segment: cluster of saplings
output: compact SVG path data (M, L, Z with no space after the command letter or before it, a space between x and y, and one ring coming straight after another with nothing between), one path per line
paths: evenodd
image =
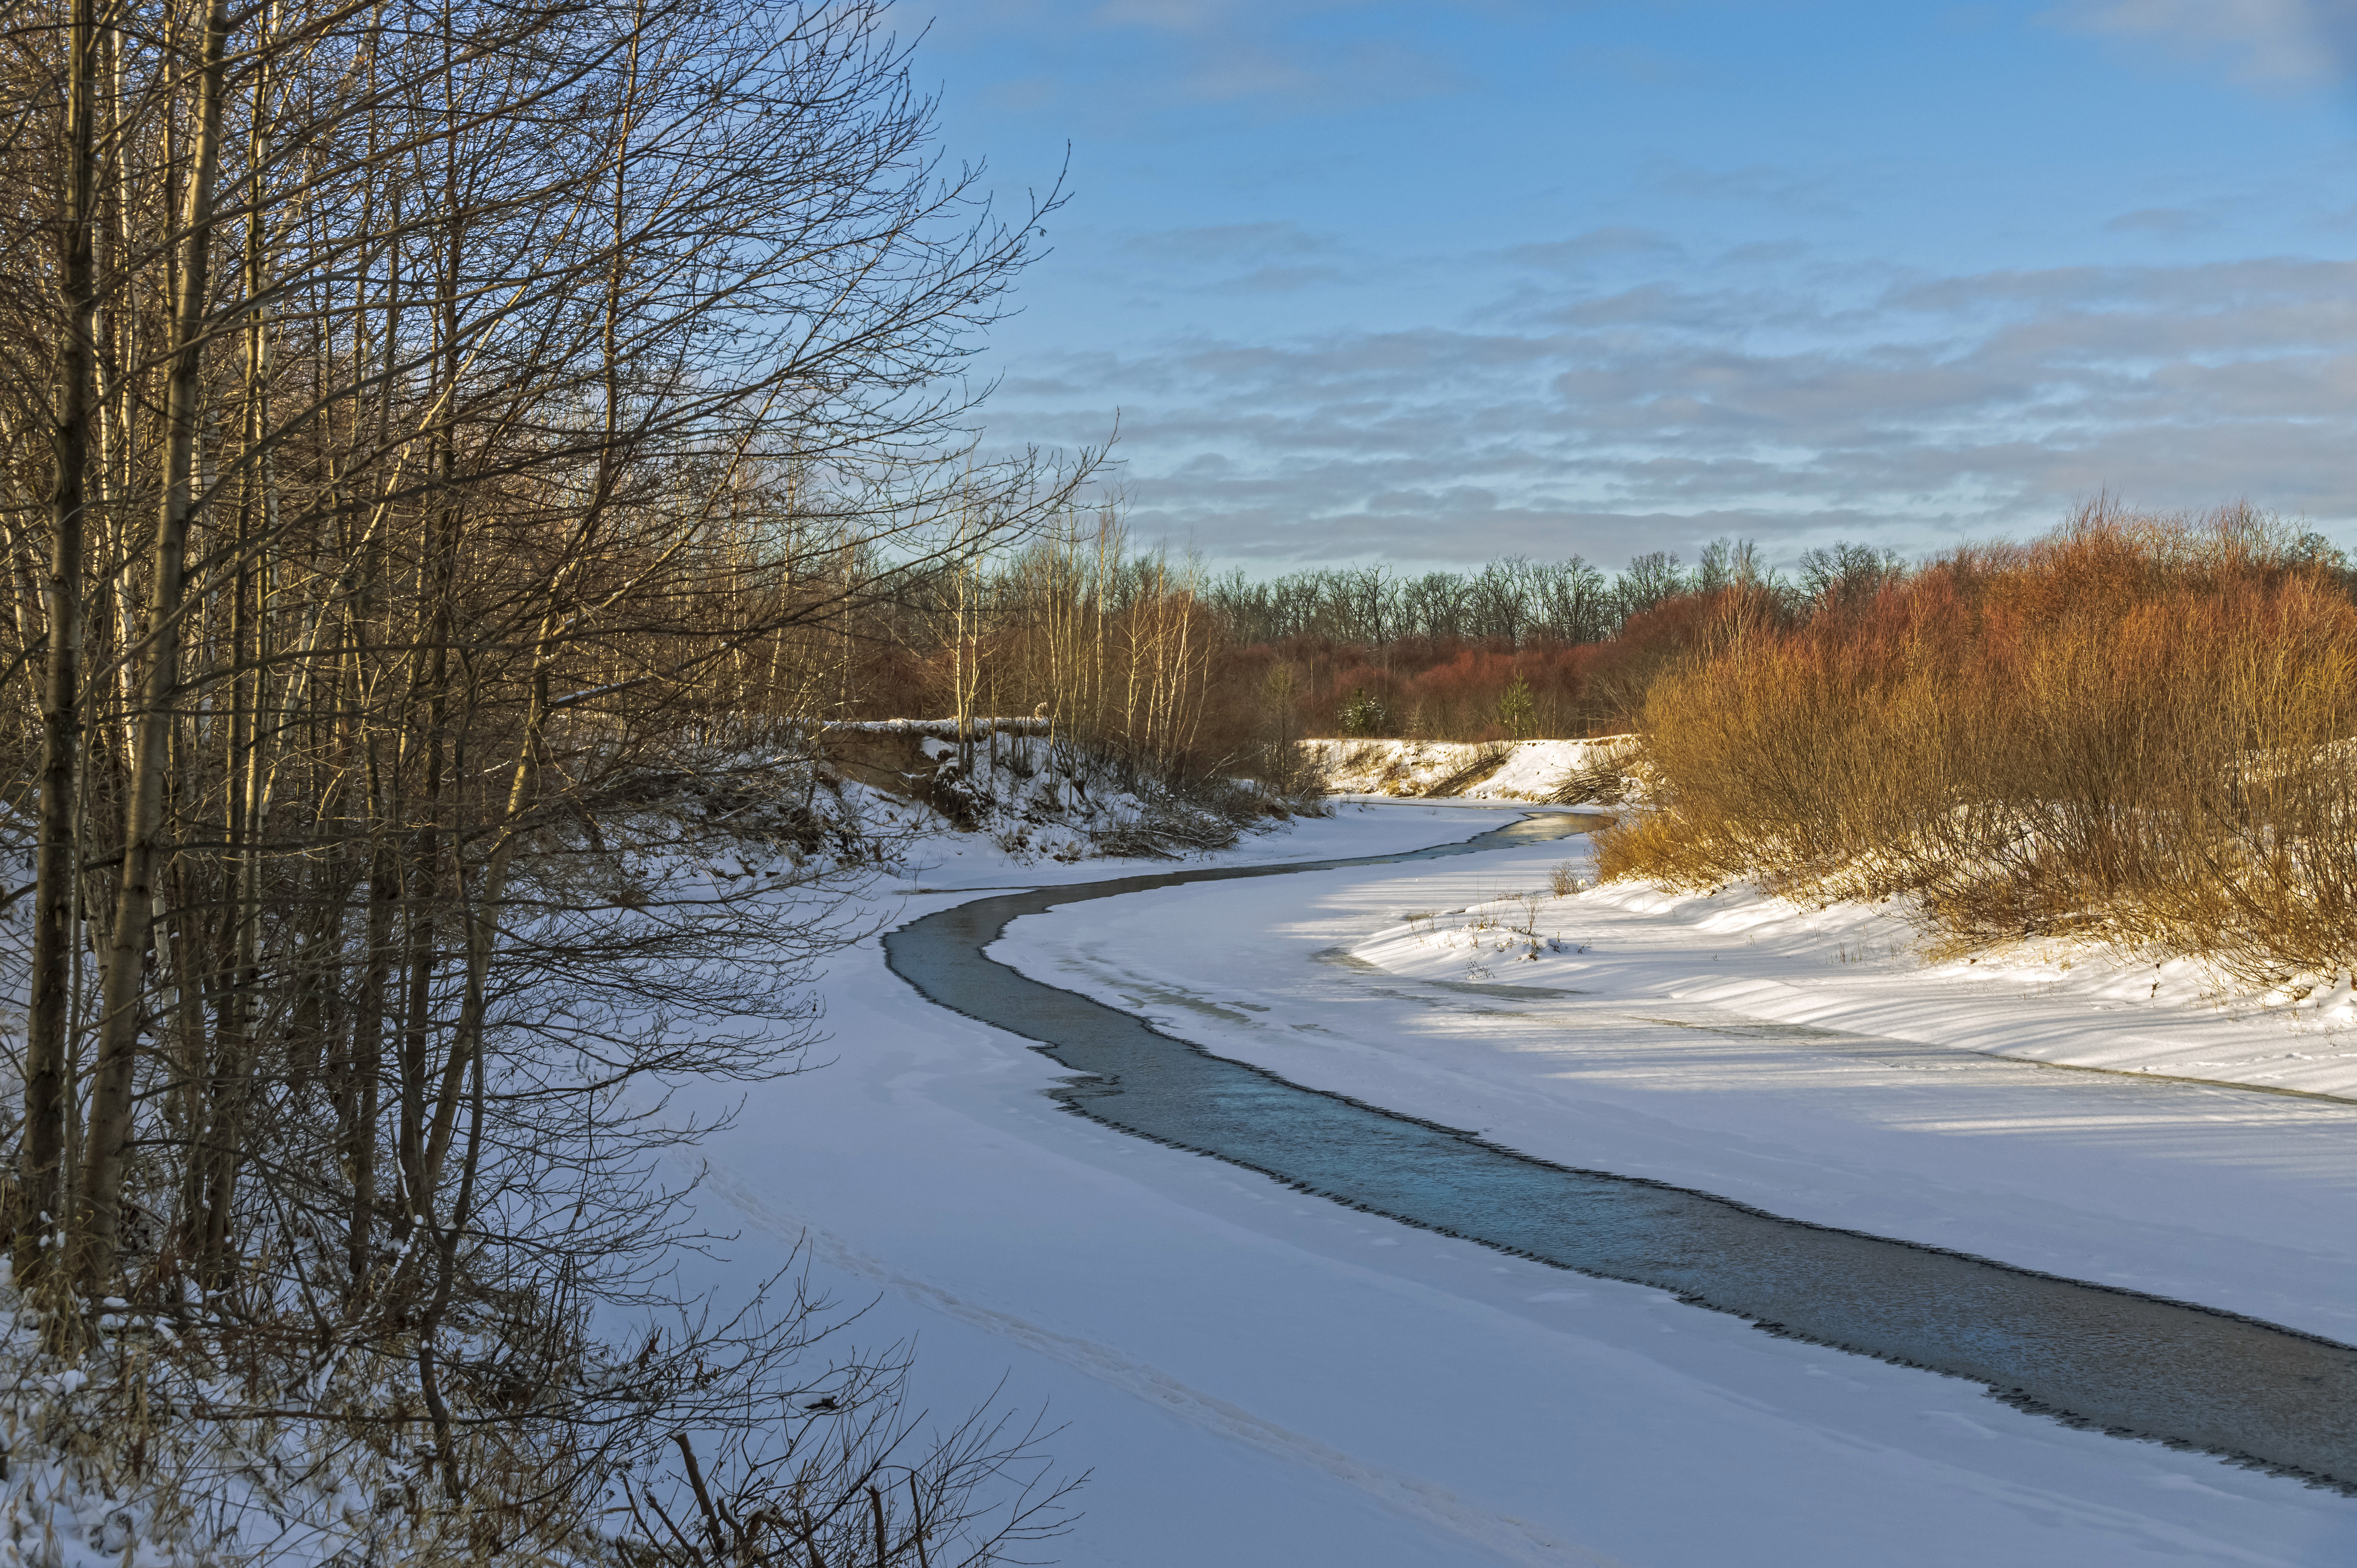
M662 1179L664 1154L704 1130L664 1108L662 1085L789 1072L813 1026L812 966L848 936L845 899L877 848L813 787L811 723L854 704L841 685L878 628L930 627L962 693L957 585L1071 511L1090 465L976 460L955 371L1038 240L1037 209L1000 218L935 159L931 112L874 4L667 0L539 5L401 0L29 0L6 14L0 179L0 509L15 612L0 628L7 1008L5 1229L14 1298L62 1369L11 1368L15 1515L36 1530L72 1485L119 1501L150 1543L237 1541L238 1519L369 1536L339 1561L623 1555L645 1562L970 1563L1052 1524L1054 1486L1026 1491L1022 1442L987 1422L918 1442L895 1410L893 1369L811 1348L822 1321L791 1292L714 1316L667 1300L669 1265L691 1218ZM1183 733L1184 647L1153 655L1165 683L1072 673L1076 648L1110 672L1118 640L1187 635L1147 611L1051 629L1040 646L1063 711L1113 718L1141 766L1166 762Z

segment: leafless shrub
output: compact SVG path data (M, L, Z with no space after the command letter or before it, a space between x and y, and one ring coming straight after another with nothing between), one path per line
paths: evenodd
M2311 544L2236 511L2197 526L2093 511L2056 537L2022 551L1968 552L1791 632L1731 634L1657 682L1647 701L1646 754L1667 785L1664 806L1598 838L1602 872L1706 887L1740 876L1818 897L1912 897L1945 931L1977 942L2068 931L2200 955L2251 983L2344 971L2357 959L2357 611L2345 576Z

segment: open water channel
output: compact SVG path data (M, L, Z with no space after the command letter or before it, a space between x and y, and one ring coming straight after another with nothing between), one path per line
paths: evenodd
M884 939L889 966L931 1001L1023 1037L1082 1076L1054 1092L1071 1110L1131 1133L1231 1162L1352 1207L1587 1274L1668 1290L1690 1304L1745 1317L1767 1330L1978 1381L2009 1402L2079 1424L2210 1452L2357 1494L2357 1348L2233 1314L2017 1268L1965 1254L1785 1219L1710 1194L1537 1159L1463 1132L1286 1080L1160 1032L1135 1015L1021 974L984 952L1013 919L1056 907L1191 883L1440 858L1561 838L1585 830L1577 817L1525 817L1467 843L1391 855L1153 874L984 897L920 918Z

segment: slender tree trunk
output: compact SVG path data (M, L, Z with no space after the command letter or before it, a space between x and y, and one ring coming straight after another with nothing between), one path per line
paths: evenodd
M96 166L94 129L99 61L93 0L74 0L61 269L67 308L53 430L52 550L47 592L49 637L42 703L43 742L25 1092L26 1126L20 1172L25 1212L16 1231L16 1278L23 1284L38 1279L53 1258L64 1206L59 1186L65 1158L68 1036L78 851L75 825L76 765L81 725L79 666L90 432L93 415Z
M461 1004L449 1057L449 1079L425 1158L424 1191L432 1192L453 1139L462 1071L471 1073L469 1123L460 1164L460 1186L447 1223L434 1225L430 1207L421 1208L433 1241L437 1275L417 1337L420 1383L434 1424L447 1496L457 1503L464 1490L436 1371L436 1348L456 1281L457 1251L470 1219L482 1141L489 982L515 846L534 794L549 694L548 669L556 619L553 614L544 625L533 681L531 703L511 777L506 818L486 863L476 903L461 914L468 945ZM462 867L457 879L463 894Z
M371 1243L377 1204L376 1141L385 1005L391 986L394 919L400 896L401 870L388 831L374 738L363 736L369 791L368 816L370 859L365 960L352 1038L353 1112L346 1154L353 1193L346 1243L356 1293L363 1288L371 1265Z
M158 520L146 629L150 640L134 738L123 869L97 1030L97 1051L74 1237L77 1278L93 1294L113 1272L119 1230L120 1195L130 1150L134 1082L144 990L143 958L154 914L156 874L162 852L163 797L178 688L186 538L195 502L193 481L216 180L223 113L224 57L228 22L225 0L213 0L207 13L198 84L199 102L178 274L166 416L165 491Z

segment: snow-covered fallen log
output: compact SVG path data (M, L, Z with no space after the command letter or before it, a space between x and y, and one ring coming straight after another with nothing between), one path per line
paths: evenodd
M952 740L959 737L959 721L952 717L938 719L897 719L866 721L824 722L815 726L813 733L822 736L831 734L864 734L926 736ZM995 733L1011 735L1050 735L1053 720L1043 716L976 716L966 721L968 736L980 738Z

